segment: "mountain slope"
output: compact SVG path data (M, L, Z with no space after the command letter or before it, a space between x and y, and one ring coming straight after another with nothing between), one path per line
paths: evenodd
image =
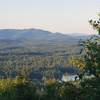
M68 35L66 35L59 33L53 33L51 32L38 29L1 29L0 32L0 44L3 44L1 43L13 46L22 46L26 47L31 46L29 47L42 46L62 46L71 44L75 44L77 43L79 39L73 37Z

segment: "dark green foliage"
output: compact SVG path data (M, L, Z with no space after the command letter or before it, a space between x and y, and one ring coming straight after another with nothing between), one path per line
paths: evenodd
M100 98L100 79L96 78L88 80L84 80L82 83L81 81L82 91L81 97L84 99L82 100L99 100Z
M0 100L33 100L31 99L35 98L35 94L36 88L31 82L24 80L26 79L20 76L19 76L14 79L4 79L0 80Z
M97 77L99 77L100 73L100 37L98 36L94 36L89 39L81 43L83 44L81 44L83 47L83 51L81 56L83 57L85 66L84 67L82 71L84 72L82 73L87 73L91 75L91 74Z
M79 81L75 82L69 82L63 83L63 82L61 83L57 82L53 83L45 84L43 87L39 88L33 84L33 82L28 81L24 78L20 76L19 76L17 77L15 78L17 79L4 79L0 80L0 100L99 100L100 98L100 79L96 78L92 79L88 79L87 81L87 79L80 82Z

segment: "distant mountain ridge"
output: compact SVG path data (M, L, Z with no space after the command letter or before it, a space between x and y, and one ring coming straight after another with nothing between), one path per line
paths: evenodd
M49 31L47 31L40 29L0 29L0 39L14 39L14 40L22 38L25 39L29 38L38 39L49 39L47 40L54 39L66 39L70 38L75 39L75 36L70 35L66 35L61 33L55 32L57 33L53 33ZM75 34L77 34L76 32Z
M53 33L51 32L38 29L0 29L0 39L10 39L14 38L12 39L25 38L34 38L38 39L43 38L43 39L48 36L48 38L54 38L52 37L56 38L54 37L60 38L64 38L68 35L66 35L59 33Z
M79 35L78 37L77 37L69 35L67 35L60 33L54 33L47 31L39 29L0 29L0 45L1 45L5 46L4 45L12 47L16 47L14 46L19 47L19 46L24 47L41 47L43 46L48 48L52 46L56 48L57 47L66 47L66 45L70 45L77 44L80 39Z

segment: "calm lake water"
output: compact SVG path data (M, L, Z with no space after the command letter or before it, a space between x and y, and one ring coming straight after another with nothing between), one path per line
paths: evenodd
M62 80L62 81L66 82L67 81L74 81L76 76L78 75L63 75Z
M78 75L63 75L62 80L63 81L65 82L70 81L75 81L75 77ZM93 75L85 75L83 78L88 79L96 77ZM79 79L78 77L77 79Z

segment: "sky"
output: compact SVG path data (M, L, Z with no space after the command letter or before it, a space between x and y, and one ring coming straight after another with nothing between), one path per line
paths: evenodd
M89 19L94 19L100 11L100 0L0 0L0 28L8 28L6 29L13 28L23 28L34 28L47 30L53 32L57 32L68 33L72 34L73 33L80 33L91 34L95 32L90 26L88 22Z

